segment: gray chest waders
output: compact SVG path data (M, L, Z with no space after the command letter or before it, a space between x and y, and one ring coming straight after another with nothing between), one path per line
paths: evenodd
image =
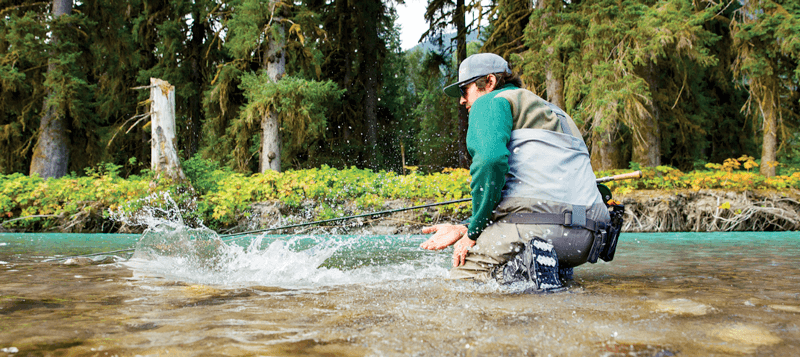
M586 218L586 206L572 205L572 211L561 213L512 213L504 217L503 221L516 224L537 224L560 225L572 228L581 228L591 231L594 237L591 249L588 256L587 261L595 264L599 258L607 262L613 260L621 228L624 211L624 205L612 203L610 195L610 191L602 185L598 185L604 200L611 216L611 223L597 222Z

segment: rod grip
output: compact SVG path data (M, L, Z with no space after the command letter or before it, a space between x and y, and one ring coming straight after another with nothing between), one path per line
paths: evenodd
M620 174L612 176L608 176L596 179L596 183L602 183L612 181L628 179L641 178L642 176L642 172L638 170L630 173Z
M619 180L630 179L641 178L642 176L642 172L638 170L630 173L621 174L613 176L613 180Z

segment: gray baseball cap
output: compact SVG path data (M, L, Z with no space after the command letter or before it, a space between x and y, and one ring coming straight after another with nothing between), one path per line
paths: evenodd
M455 98L461 98L459 87L472 82L488 74L505 72L511 74L511 70L507 62L502 57L492 53L481 53L470 56L461 63L459 67L459 71L458 82L450 85L444 88L444 93L449 96Z

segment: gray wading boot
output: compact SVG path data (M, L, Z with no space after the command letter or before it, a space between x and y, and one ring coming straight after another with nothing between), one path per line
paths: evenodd
M521 282L535 283L535 292L548 292L560 290L564 287L559 274L558 259L555 251L553 245L539 238L535 238L524 245L523 250L512 259L504 265L494 270L492 274L497 281L502 284L509 284Z

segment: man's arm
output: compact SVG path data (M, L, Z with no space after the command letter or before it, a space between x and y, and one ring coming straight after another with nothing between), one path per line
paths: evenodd
M510 105L506 99L487 95L477 100L473 105L470 113L467 143L468 149L473 159L470 169L472 179L471 186L473 206L473 214L468 229L469 239L476 240L484 228L488 225L494 210L501 199L506 176L509 170L508 158L510 154L507 148L511 133L513 120Z

